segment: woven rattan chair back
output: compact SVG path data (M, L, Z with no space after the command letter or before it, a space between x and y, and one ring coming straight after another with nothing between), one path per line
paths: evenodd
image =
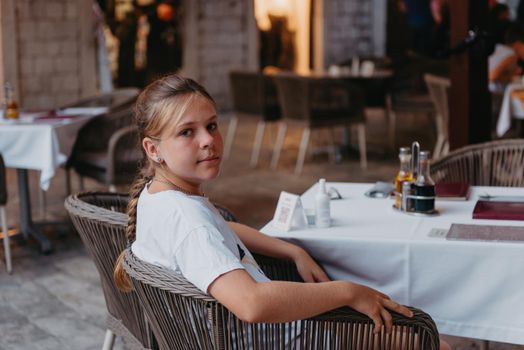
M358 127L358 141L362 168L366 169L367 165L364 106L365 106L365 98L360 88L343 79L308 76L302 76L292 73L281 73L274 76L283 117L285 123L281 123L276 143L275 143L271 167L276 169L284 141L288 122L297 121L304 125L300 147L295 168L295 174L299 175L302 170L305 156L309 143L311 129L341 126L348 126L354 124ZM334 138L330 138L331 146L332 159L336 159L336 147Z
M89 254L92 258L99 273L108 312L108 326L115 334L123 337L127 346L133 349L153 348L154 344L153 336L145 319L143 310L135 293L124 293L118 290L113 281L113 272L116 260L122 251L126 248L127 242L125 231L127 226L127 216L126 211L128 200L128 195L109 193L84 193L70 196L65 200L65 206Z
M278 94L284 118L305 121L312 127L321 126L344 125L355 122L364 122L364 108L365 100L362 92L360 88L346 81L339 79L323 78L299 76L291 73L282 73L274 76Z
M268 76L259 71L232 70L229 74L229 78L232 100L233 114L230 120L228 129L224 144L224 160L229 158L235 136L238 120L244 116L258 118L258 120L250 163L253 167L257 165L267 122L273 122L279 120L281 117L280 107L277 96L276 88L272 79Z
M288 323L266 324L254 324L241 321L213 298L197 289L182 276L171 270L150 264L139 259L127 248L123 261L125 269L131 277L134 288L144 306L159 345L160 349L332 349L425 349L430 350L439 348L439 340L435 325L430 317L421 311L413 308L415 317L407 319L394 313L394 331L390 337L383 332L374 338L372 321L365 316L347 308L338 309L307 320L301 320ZM272 270L284 278L299 279L295 269L287 275L279 273L284 264ZM264 263L269 263L270 259L260 264L264 270Z
M108 186L123 184L130 184L137 174L138 166L143 156L141 151L138 147L138 133L133 125L133 108L131 104L112 111L91 120L80 130L73 152L66 167L73 167L80 176L94 179Z
M465 182L471 185L482 186L495 186L518 187L524 186L524 139L510 139L508 140L499 140L467 146L453 151L442 158L434 162L431 167L431 174L433 179L437 182Z
M449 130L448 132L449 115L448 92L451 85L450 79L430 74L425 74L424 77L428 90L436 112L435 118L437 131L437 139L433 153L433 158L436 159L443 156L449 152Z
M233 108L235 112L240 113L256 115L260 116L267 121L271 121L280 119L280 108L278 102L276 90L272 79L261 72L253 71L231 71L229 74L230 86L232 94Z

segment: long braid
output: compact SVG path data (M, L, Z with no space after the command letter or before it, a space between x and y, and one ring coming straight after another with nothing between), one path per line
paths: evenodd
M131 243L135 240L136 234L136 225L137 211L138 197L146 185L152 178L154 175L154 168L149 160L145 161L149 164L142 169L132 185L130 191L130 199L127 206L128 222L126 230L126 236L129 243ZM122 263L124 252L122 252L116 262L113 276L117 288L125 292L131 291L132 289L130 278L124 269Z

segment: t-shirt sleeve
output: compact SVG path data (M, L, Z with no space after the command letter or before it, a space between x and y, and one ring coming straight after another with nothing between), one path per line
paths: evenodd
M233 254L224 243L222 235L214 228L204 227L199 227L189 233L180 244L175 252L175 257L181 272L184 277L202 291L206 293L209 286L216 278L227 272L237 269L245 269L238 257Z

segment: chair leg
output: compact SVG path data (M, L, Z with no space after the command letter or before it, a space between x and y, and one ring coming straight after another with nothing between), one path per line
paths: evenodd
M257 166L258 161L262 143L265 130L266 123L263 121L258 121L257 126L256 133L254 142L253 149L250 162L250 166L254 168L255 167Z
M46 201L46 192L40 188L39 191L39 209L42 220L45 220L46 218L46 210L47 206Z
M361 123L362 124L358 124L358 139L360 155L360 160L361 168L364 170L368 169L367 168L367 160L366 139L366 129L365 124Z
M334 127L329 127L330 135L329 139L330 145L330 149L329 154L330 162L333 163L337 163L339 160L339 156L338 158L336 143L335 144L336 136Z
M5 206L0 206L0 221L3 234L4 253L6 262L6 268L9 275L12 271L12 266L10 246L9 233L8 229L6 213Z
M111 350L113 347L115 339L115 336L113 332L109 329L107 329L106 332L103 345L102 350Z
M307 148L309 142L311 131L310 127L306 127L303 132L300 146L295 169L295 173L296 175L300 175L302 171L305 157Z
M432 157L433 159L437 159L442 155L441 152L443 146L444 146L443 142L444 142L443 136L442 134L438 134L436 143L434 149Z
M392 95L388 94L386 96L386 102L385 115L387 120L388 126L388 139L390 148L394 151L395 151L395 139L396 119L396 115L394 111L393 112L391 96Z
M224 146L224 152L223 156L226 161L229 158L231 150L234 137L236 132L238 121L238 117L235 115L230 118L228 129Z
M270 167L271 169L275 170L277 167L280 156L280 155L285 138L287 130L287 125L285 122L281 122L279 126L277 137L274 148Z
M443 149L442 147L441 155L444 156L448 154L449 152L449 141L447 140L445 140L443 144Z
M66 187L66 196L69 196L71 193L71 174L70 169L66 168L64 168L65 173Z

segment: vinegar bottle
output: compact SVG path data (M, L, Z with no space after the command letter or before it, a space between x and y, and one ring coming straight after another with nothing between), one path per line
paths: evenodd
M419 165L420 163L419 172L413 186L413 195L416 196L414 202L414 208L416 212L432 212L435 207L435 184L430 175L430 170L429 151L421 151L420 154ZM418 198L420 197L428 197L426 198Z

